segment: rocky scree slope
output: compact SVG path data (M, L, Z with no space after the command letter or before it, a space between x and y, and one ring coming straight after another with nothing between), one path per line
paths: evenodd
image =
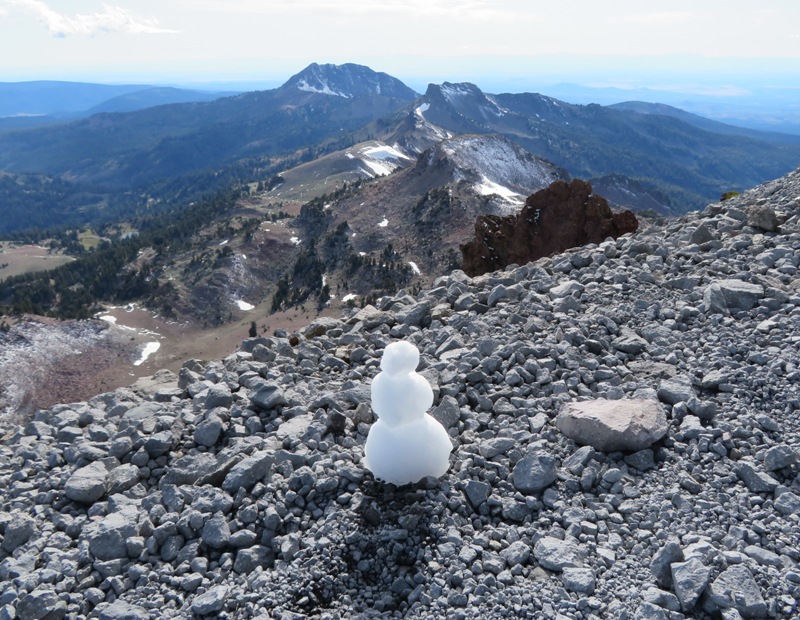
M237 353L216 362L188 361L177 376L162 372L129 388L40 412L0 447L0 616L7 618L342 618L399 617L620 619L796 617L800 592L799 357L800 300L796 277L800 254L800 171L726 202L626 236L471 279L457 270L414 298L401 292L340 320L319 319L301 333L248 340ZM436 388L433 414L447 427L455 445L450 470L443 478L400 489L376 482L360 463L370 422L369 387L386 344L402 337L416 344L422 353L422 371ZM608 452L573 443L554 424L563 403L635 397L662 406L668 424L665 437L644 450Z

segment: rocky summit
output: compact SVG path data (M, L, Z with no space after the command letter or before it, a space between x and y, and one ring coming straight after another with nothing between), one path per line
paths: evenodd
M461 246L464 272L472 276L481 275L513 263L524 263L590 243L599 243L610 237L615 239L622 234L636 232L639 221L629 209L615 214L604 198L593 193L591 184L575 178L570 182L559 180L528 197L523 208L516 214L504 217L496 215L482 215L476 219L474 239Z
M457 270L415 296L401 292L336 320L320 319L303 332L246 340L237 352L220 361L187 361L178 375L167 372L89 400L40 411L0 446L0 619L304 618L527 618L568 619L797 618L800 595L800 290L800 171L698 212L658 223L643 222L637 232L472 278ZM434 386L433 416L447 428L454 447L445 476L398 488L375 480L363 465L364 445L371 423L370 384L387 344L406 339L421 351L420 373ZM581 434L591 416L604 421L596 436Z

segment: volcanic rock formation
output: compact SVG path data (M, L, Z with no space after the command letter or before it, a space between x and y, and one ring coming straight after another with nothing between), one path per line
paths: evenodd
M628 210L621 213L613 213L606 200L600 196L592 194L592 186L587 182L577 179L569 183L557 180L549 187L530 196L522 210L515 216L501 217L489 215L479 217L475 225L475 238L461 247L463 258L463 269L470 277L504 268L511 263L522 264L571 248L591 243L599 243L609 237L615 237L638 230L638 222L634 214Z

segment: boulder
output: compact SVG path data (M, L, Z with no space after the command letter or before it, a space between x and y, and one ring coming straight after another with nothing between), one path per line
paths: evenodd
M266 476L274 462L274 453L271 451L261 451L255 453L251 456L245 458L235 465L226 476L222 484L222 488L229 493L234 494L241 488L249 491L255 484Z
M764 296L764 289L762 285L735 279L716 281L705 288L703 299L706 313L716 313L727 314L732 311L745 311L754 308Z
M534 547L534 556L541 566L549 570L558 571L562 571L566 568L579 568L583 566L585 555L578 545L574 542L553 537L545 536L538 541Z
M97 524L87 529L86 534L89 544L89 550L96 559L105 561L124 558L128 557L126 541L129 537L137 536L137 509L133 506L126 506L118 512L114 512L106 516Z
M556 480L557 476L555 460L550 454L538 451L524 457L517 462L512 473L512 479L515 488L522 493L529 494L538 492L546 488Z
M217 585L212 587L204 593L196 597L193 602L191 608L194 613L198 615L206 615L215 614L223 609L229 593L229 587L222 585Z
M638 230L638 222L631 210L614 214L605 199L592 193L592 186L587 182L577 179L571 182L557 181L529 197L525 205L518 214L505 217L494 215L479 216L475 224L475 237L461 247L464 271L471 277L500 269L512 263L523 265L539 258L591 243L600 243L609 237L615 237Z
M666 435L668 426L665 412L661 404L656 401L647 399L613 400L598 399L591 401L565 403L561 408L556 419L556 427L565 435L579 444L591 446L598 450L609 452L620 450L633 452L645 449Z
M701 560L695 557L685 562L679 562L671 564L671 569L674 591L680 602L683 611L691 611L694 607L708 583L713 569L704 565Z
M744 565L733 565L721 573L711 584L708 589L709 599L720 609L735 608L743 618L767 618L768 610L759 588L750 570Z
M65 484L64 490L67 497L74 501L85 504L91 504L97 501L106 493L108 477L109 473L104 464L98 461L92 463L75 471L70 477Z
M747 225L769 232L776 232L779 228L779 220L773 208L768 205L753 205L747 209Z

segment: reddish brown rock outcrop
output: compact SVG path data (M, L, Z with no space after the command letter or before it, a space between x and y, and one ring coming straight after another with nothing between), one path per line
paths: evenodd
M571 182L557 181L548 187L528 197L525 206L517 215L505 217L493 216L480 216L475 223L475 237L469 242L460 246L463 258L463 270L471 277L503 268L512 263L523 264L546 256L590 243L598 243L609 237L615 238L623 234L637 231L638 221L631 211L613 213L604 197L593 195L590 183L576 179Z

